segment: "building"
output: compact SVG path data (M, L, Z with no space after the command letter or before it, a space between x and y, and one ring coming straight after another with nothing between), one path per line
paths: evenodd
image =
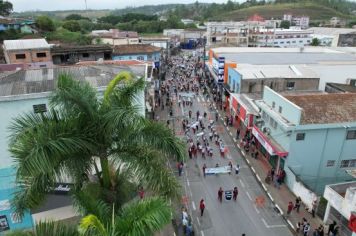
M7 64L27 64L31 68L49 67L53 65L51 56L50 51L50 46L45 39L24 39L22 40L4 40L3 47L5 58Z
M51 53L53 64L58 65L74 64L81 61L86 61L107 60L111 60L112 54L112 47L108 45L84 45L82 46L78 45L74 46L64 45L59 45L51 47Z
M226 61L234 62L237 66L240 64L267 65L306 65L320 77L319 90L325 91L326 82L341 83L347 83L348 79L355 77L356 71L356 57L354 48L334 48L316 47L294 48L263 48L223 47L218 48L213 48L209 50L209 61L206 62L207 68L212 68L213 62L210 58L222 58Z
M349 79L349 84L331 83L326 83L325 91L329 93L356 93L356 79Z
M181 22L185 25L190 24L194 24L194 20L190 19L181 19Z
M288 29L277 28L277 24L281 21L274 20L264 21L260 21L258 16L250 18L250 21L242 22L211 22L207 23L207 45L232 45L240 47L303 47L310 44L312 39L311 34L314 33L310 30L305 30L295 27Z
M253 127L252 133L256 139L263 160L267 161L273 167L284 170L286 174L286 183L293 192L305 199L306 204L315 198L315 194L307 194L309 190L320 196L324 191L325 185L348 181L354 179L345 171L356 169L356 151L355 147L356 143L356 94L352 93L329 94L319 93L292 93L280 94L265 86L262 99L255 101L260 110L261 121Z
M163 35L169 37L176 36L180 36L181 33L184 32L184 29L164 29L163 31Z
M14 182L16 177L14 164L8 149L9 139L8 141L9 132L8 128L13 119L26 112L30 112L34 110L36 105L41 105L47 109L51 92L55 89L57 80L59 74L64 73L72 74L75 79L87 82L98 89L98 93L102 94L109 82L121 71L129 71L140 77L146 78L147 72L147 65L141 65L137 64L128 66L122 65L99 64L92 61L92 65L70 66L13 71L10 73L1 73L0 86L0 110L3 114L0 117L0 147L2 151L0 155L0 217L3 228L4 221L9 226L5 229L14 229L31 228L33 225L33 221L44 220L51 218L55 220L61 220L75 216L73 207L65 202L64 203L55 198L56 202L56 209L45 204L39 209L33 211L34 216L33 219L28 211L24 218L20 221L16 219L14 213L10 207L10 202L14 191L16 191L16 187ZM139 101L142 105L142 114L144 114L144 95ZM64 185L60 189L65 189Z
M332 17L329 22L330 26L333 27L345 27L346 23L346 21L338 17Z
M341 183L326 185L323 196L327 201L327 205L326 210L324 216L324 223L330 223L335 220L340 227L341 235L354 235L356 231L356 226L355 222L356 214L356 181L351 182ZM354 178L356 176L354 172ZM354 232L354 234L351 233Z
M92 31L91 35L94 37L93 42L93 44L99 44L97 43L103 44L107 44L116 46L117 45L123 45L138 44L139 40L138 33L133 31L121 31L117 29L110 29L109 31L103 30Z
M265 85L278 92L287 91L314 91L318 90L319 84L319 76L307 66L297 65L260 65L240 64L235 68L228 68L228 79L227 83L229 90L233 93L262 93Z
M338 28L318 27L311 27L309 30L313 31L312 37L314 38L318 38L321 43L321 46L344 47L355 47L356 45L356 29L348 28Z
M168 49L170 45L170 38L168 37L140 37L139 39L139 43L142 44L148 44L152 46L158 47L164 49Z
M161 53L161 48L145 44L136 44L134 45L119 45L114 47L112 58L114 60L130 60L134 59L138 60L145 61L159 62Z
M36 21L27 19L11 18L0 18L0 31L3 31L11 29L20 30L21 33L34 33L38 31L35 28L35 22Z
M292 14L285 14L283 15L283 19L284 21L288 21L290 22L292 26L296 26L302 28L300 29L305 29L309 28L309 23L310 19L309 16L292 16Z

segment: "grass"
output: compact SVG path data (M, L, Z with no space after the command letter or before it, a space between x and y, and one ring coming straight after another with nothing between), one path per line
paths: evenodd
M287 13L291 13L293 15L304 15L309 16L311 20L328 20L332 17L335 16L347 19L352 18L351 16L343 14L331 8L308 2L303 3L297 3L277 4L273 4L262 6L256 6L238 10L226 13L213 17L213 20L235 20L233 21L245 20L251 16L257 14L267 19L279 19L283 18L283 14Z

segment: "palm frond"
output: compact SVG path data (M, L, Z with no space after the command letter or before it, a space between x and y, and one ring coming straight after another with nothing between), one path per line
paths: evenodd
M110 103L110 98L113 92L119 83L123 81L127 83L131 80L132 80L133 76L132 73L126 72L128 71L122 71L124 72L120 72L114 79L110 81L104 94L104 103Z
M99 103L97 99L97 93L96 89L90 86L88 82L78 81L74 80L70 74L60 74L58 77L57 89L53 95L50 100L50 104L54 106L58 106L65 110L69 114L75 115L79 115L84 113L87 118L93 119L97 114L99 107Z
M35 227L34 231L33 236L79 236L79 233L75 225L63 224L65 223L58 222L46 221L44 222L39 222Z
M79 226L79 232L83 235L108 236L109 234L104 225L97 216L91 214L83 218L82 219Z
M166 201L161 198L146 198L146 199L135 202L130 203L123 207L122 211L118 220L116 217L115 226L115 235L120 236L142 236L151 235L155 232L161 229L170 222L171 210L169 206Z

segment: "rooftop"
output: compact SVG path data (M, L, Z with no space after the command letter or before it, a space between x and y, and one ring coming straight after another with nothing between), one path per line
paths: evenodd
M55 46L51 48L51 53L54 54L61 53L80 52L91 52L96 51L94 52L100 51L104 51L111 52L112 50L111 46L107 45L58 45L60 46Z
M161 48L157 47L147 44L132 44L130 45L118 45L114 47L114 49L113 53L117 55L135 54L144 53L152 53L161 51Z
M4 40L3 45L4 45L4 49L9 50L18 50L37 49L49 49L50 47L50 46L44 38L40 38L42 39L32 39L12 40Z
M332 87L336 89L341 92L356 93L356 86L353 86L349 84L333 83L327 83L327 85Z
M337 28L319 27L312 27L308 29L314 31L314 34L323 35L338 36L336 35L342 34L346 34L354 32L356 32L356 29L348 28Z
M146 68L142 65L136 66L101 65L100 65L71 66L35 69L15 71L7 73L5 76L0 77L0 97L5 96L11 96L29 94L33 94L53 91L56 87L56 81L59 74L66 73L73 75L73 78L80 81L87 81L94 87L105 87L120 71L129 71L138 76L144 76Z
M243 79L255 79L276 78L320 78L310 67L303 65L259 65L243 64L239 64L235 70L240 73L243 77Z
M143 61L135 60L105 60L101 62L95 61L84 61L76 63L76 65L118 65L123 66L140 65L146 65L147 63Z
M113 38L136 38L138 37L138 33L134 31L121 31L117 29L110 29L109 31L105 30L100 30L92 31L91 35L94 36L106 37Z
M284 97L301 108L302 112L301 124L322 124L339 123L356 122L356 94L352 93L335 93L333 94L312 94L300 96L296 95L288 95Z

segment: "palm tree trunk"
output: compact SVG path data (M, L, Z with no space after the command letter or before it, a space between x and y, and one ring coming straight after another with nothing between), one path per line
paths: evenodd
M107 189L111 188L110 187L110 180L109 167L109 163L107 157L100 157L100 160L102 172L102 179L103 187Z

